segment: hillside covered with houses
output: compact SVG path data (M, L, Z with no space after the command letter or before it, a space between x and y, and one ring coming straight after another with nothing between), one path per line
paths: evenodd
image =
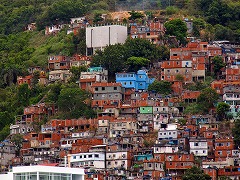
M0 83L0 169L3 174L12 171L12 167L38 165L77 168L83 173L83 180L115 180L120 179L153 180L224 179L239 179L240 175L240 74L239 9L233 9L240 6L239 2L232 1L228 4L223 0L215 0L211 3L201 0L183 1L138 1L138 6L132 1L74 1L69 0L53 1L25 2L21 5L15 1L9 6L2 0L6 6L0 6L0 12L11 12L20 15L12 18L16 20L22 16L26 17L11 25L10 17L3 16L0 31L1 76ZM35 175L21 172L14 174L15 179L35 178ZM119 11L129 5L128 11ZM229 11L233 12L232 17L227 16ZM4 26L8 21L10 26Z

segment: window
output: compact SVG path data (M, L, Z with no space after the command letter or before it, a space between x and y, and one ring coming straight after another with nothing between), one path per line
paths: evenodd
M92 158L92 155L88 155L88 158Z
M73 156L73 159L76 159L76 156Z
M142 78L142 75L140 75L139 78Z
M102 87L103 92L105 89L105 87Z
M218 155L222 155L222 151L218 151Z
M99 154L95 154L94 156L95 158L99 158Z
M97 88L96 86L95 91L98 91L98 87Z
M152 167L152 164L150 163L149 162L148 167Z
M199 144L198 143L194 143L194 146L199 146Z
M84 158L86 158L86 155L84 155Z
M117 87L114 87L114 90L117 90Z

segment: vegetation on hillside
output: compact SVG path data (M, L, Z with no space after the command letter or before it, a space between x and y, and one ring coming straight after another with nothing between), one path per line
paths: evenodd
M45 26L55 24L68 23L71 17L87 16L87 19L96 23L104 23L101 14L117 10L126 10L132 13L132 19L125 19L125 24L129 21L138 20L143 17L142 23L147 19L158 17L164 20L168 20L166 24L167 36L159 36L163 40L165 44L170 44L167 37L175 34L183 45L186 35L186 28L179 20L186 18L193 21L193 35L206 41L226 39L235 42L240 42L240 2L236 0L215 0L211 1L207 0L153 0L149 1L141 0L0 0L0 98L0 140L6 137L9 132L9 125L14 122L16 116L22 114L24 106L36 103L46 95L45 101L57 103L64 113L59 113L59 118L84 116L87 117L94 117L94 112L90 110L88 104L83 99L79 99L80 104L76 105L78 107L84 107L85 113L79 111L70 113L64 111L66 107L61 107L64 103L64 98L67 93L75 94L69 90L69 86L64 86L58 83L43 87L36 85L31 89L24 85L16 87L17 76L28 74L27 67L34 66L47 67L47 57L50 55L56 55L60 54L70 56L76 53L85 54L86 47L85 38L85 31L81 29L78 35L66 34L66 28L54 36L45 36L44 31ZM116 72L124 70L129 71L134 71L142 66L146 67L153 63L161 61L169 58L169 49L165 46L157 46L145 40L137 39L132 40L128 39L125 44L121 45L120 44L109 46L103 51L98 51L94 57L92 65L100 65L106 67L113 77ZM208 84L204 82L193 85L188 89L201 90L206 93L205 98L200 96L196 105L192 105L190 109L186 109L186 112L192 113L200 108L204 113L207 106L201 106L207 99L208 94L215 98L208 104L212 107L216 100L215 93L202 90L208 88ZM215 57L214 76L217 79L219 70L226 65L221 63L220 57ZM27 25L33 22L37 22L37 31L29 32L24 32ZM72 69L74 76L70 82L74 82L78 79L81 69ZM132 11L133 10L145 10L145 14ZM80 93L87 97L88 93L80 91ZM180 31L172 31L172 26ZM74 86L72 89L77 91ZM157 90L157 84L154 90ZM220 111L220 116L223 116Z

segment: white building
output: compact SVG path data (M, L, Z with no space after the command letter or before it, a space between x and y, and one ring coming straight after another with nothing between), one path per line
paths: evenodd
M17 167L13 167L12 172L10 172L7 174L2 174L0 175L0 179L5 180L25 180L29 179L34 180L47 180L51 179L58 180L64 179L65 180L84 180L84 169L78 168L59 167L49 166L21 166Z
M127 26L119 25L107 25L107 26L87 27L86 30L86 41L87 51L87 55L91 55L94 54L97 49L101 49L102 50L108 45L113 45L119 43L123 44L127 38Z
M178 132L177 128L177 124L161 124L161 128L159 130L158 134L158 138L159 140L166 139L177 139ZM165 125L167 126L164 126Z
M205 139L191 139L189 140L190 148L190 153L194 153L195 156L207 156L208 154L208 149L207 140Z
M106 163L107 169L112 169L116 168L119 169L123 169L128 170L130 166L131 160L130 152L128 151L107 151L106 154Z
M153 146L154 154L161 153L159 154L164 153L171 153L178 152L178 150L179 150L177 145L167 145L169 146L165 145L167 146L163 145L155 144L154 148Z
M104 169L105 167L105 152L90 152L86 153L70 154L68 156L68 164L74 167L80 167L87 168L87 167L95 169Z
M49 74L49 81L51 82L60 81L67 82L71 76L72 73L68 70L57 70L53 71L50 71Z
M116 121L110 122L109 123L110 130L109 135L110 139L112 137L118 137L119 135L122 136L127 133L131 131L136 131L137 129L137 127L136 122L135 122L132 120L126 120L128 119L124 120L118 119Z

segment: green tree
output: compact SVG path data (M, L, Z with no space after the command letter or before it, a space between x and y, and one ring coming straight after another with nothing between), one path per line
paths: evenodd
M30 90L28 86L28 84L23 84L19 86L18 89L17 95L18 99L18 104L21 106L25 107L29 105L29 100L31 91Z
M112 76L114 76L116 72L118 72L122 71L125 67L124 65L125 65L126 56L125 49L124 45L118 44L114 44L116 45L111 45L106 47L104 50L105 51L97 51L95 55L94 54L93 59L91 63L91 66L100 66L104 67L109 71L109 75Z
M230 107L230 105L224 102L219 102L217 106L217 107L216 111L218 116L220 119L221 120L223 120L226 116L226 112L228 112Z
M212 60L214 74L216 78L217 77L218 79L218 75L219 76L221 71L220 71L224 66L225 68L225 63L223 61L223 57L219 56L215 56Z
M193 19L193 36L200 37L200 34L201 30L205 29L206 23L203 19L199 18L195 18L197 19Z
M186 39L185 39L187 36L187 27L185 23L180 19L175 19L171 20L165 23L166 33L167 35L171 35L176 36L177 40L179 40L181 44L185 44L186 43Z
M239 116L235 119L234 123L234 127L232 128L232 132L234 137L234 141L237 148L238 147L240 146L240 117Z
M187 169L183 177L183 180L197 180L195 179L200 180L211 180L212 178L208 175L203 172L204 171L199 168L195 166L194 165L191 169Z
M157 62L158 62L165 58L167 58L165 53L169 52L167 48L165 46L161 46L159 47L149 41L145 39L138 38L132 39L128 38L124 44L125 50L126 56L125 54L126 59L125 60L130 57L134 57L132 56L138 57L142 57L150 60L152 62L150 63Z
M2 141L3 140L9 135L10 131L9 125L5 125L4 127L0 132L0 140Z
M94 19L93 22L96 23L101 22L105 19L102 18L102 14L101 13L97 13L94 15Z
M16 156L20 156L20 151L22 147L23 140L23 136L20 134L14 134L13 136L12 134L11 140L14 144L16 149Z
M156 91L158 93L167 95L171 93L172 89L171 90L172 83L168 81L159 81L155 80L152 84L149 85L148 90L151 91Z
M38 85L40 75L40 71L35 71L33 74L32 83L32 87L36 87L37 83Z
M140 68L145 67L147 67L150 62L151 61L145 58L139 57L129 57L126 62L126 64L128 67L128 72L137 72Z
M196 103L190 103L192 104L188 104L184 109L184 112L183 113L187 115L191 115L202 114L206 111L205 107L200 104Z
M69 81L72 82L77 83L75 82L79 81L81 73L82 72L83 72L87 71L87 67L86 66L82 66L76 67L74 66L70 68L70 72L72 73L71 77Z
M204 89L201 92L201 93L197 99L198 104L200 104L204 107L208 109L209 108L213 107L215 102L217 102L217 101L219 97L219 96L216 91L216 90L213 89L209 87Z
M62 114L63 118L77 118L85 116L91 115L91 112L93 112L89 106L88 107L87 101L90 97L88 93L86 91L82 90L77 87L64 87L61 91L57 102L59 109ZM92 113L93 116L95 114L93 113Z
M180 74L177 74L175 77L176 80L182 82L184 82L184 76Z
M167 15L171 15L175 14L179 12L179 9L177 7L173 6L170 6L166 8L166 13Z
M229 27L218 24L217 23L214 27L214 36L215 40L222 40L223 35L225 37L223 38L230 41L234 41L235 40L234 35L234 31L229 28Z
M46 102L50 102L55 103L58 101L58 98L60 94L62 88L62 84L59 82L55 82L54 84L50 84L48 87L49 89L47 95Z
M73 43L75 47L75 52L79 54L84 55L86 54L86 29L84 28L80 28L77 35L75 36L73 36Z
M130 14L129 20L134 20L143 18L144 16L142 13L134 11L133 9L131 12L127 12Z

